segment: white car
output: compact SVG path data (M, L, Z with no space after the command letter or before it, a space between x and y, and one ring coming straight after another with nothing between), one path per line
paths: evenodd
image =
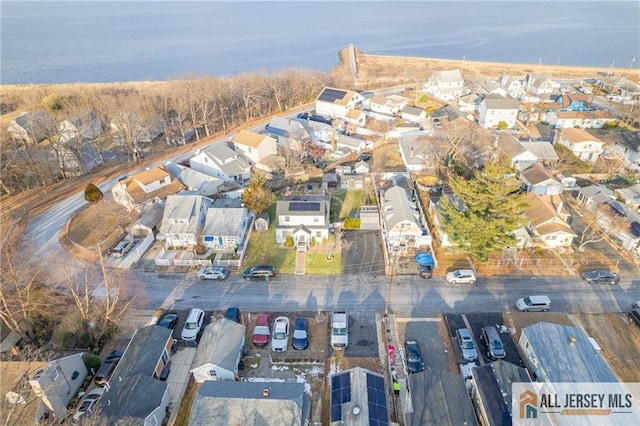
M201 309L194 308L190 311L188 316L185 322L181 335L182 340L189 341L195 341L199 332L204 322L205 316L205 312Z
M204 279L211 280L222 280L226 279L229 275L229 271L225 267L221 266L212 266L206 267L199 269L197 273L198 278L204 280Z
M470 269L459 269L447 273L445 278L448 283L455 283L453 284L462 283L468 283L473 284L476 280L475 272Z
M95 404L105 391L105 388L101 387L97 387L86 393L79 403L77 412L74 415L72 421L74 423L79 423L81 418L87 414L91 412Z
M273 334L271 344L271 349L274 351L286 351L288 346L289 334L290 322L288 318L284 316L276 317L273 328Z

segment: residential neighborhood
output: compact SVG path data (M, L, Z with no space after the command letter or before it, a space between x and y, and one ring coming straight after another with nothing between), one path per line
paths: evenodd
M545 74L468 76L459 68L426 73L419 85L363 90L347 85L321 87L312 102L231 128L219 103L223 133L215 134L191 121L188 129L202 137L186 137L181 120L123 114L104 124L94 110L84 110L57 125L44 109L22 113L10 122L7 132L27 145L55 138L48 147L69 177L104 168L115 146L132 167L115 171L92 187L82 188L85 206L71 212L60 238L71 255L91 260L103 278L87 274L80 285L70 273L66 284L90 329L100 328L90 310L98 305L112 314L123 307L116 329L82 345L69 345L73 332L53 331L46 348L58 351L54 360L17 361L25 337L18 332L2 333L2 391L12 424L82 423L93 417L111 425L209 424L334 425L516 424L511 383L593 382L620 385L635 401L626 416L640 423L640 395L627 383L640 382L640 315L640 297L634 298L640 274L640 132L615 111L614 104L638 106L640 85L621 77L596 75L570 81ZM155 142L171 145L177 137L182 152L155 162L141 163ZM98 218L76 227L84 214L99 209ZM339 327L332 320L334 311L345 312L346 324ZM547 413L552 424L574 424L555 413ZM108 133L110 150L99 148ZM84 243L90 234L98 235L96 243Z

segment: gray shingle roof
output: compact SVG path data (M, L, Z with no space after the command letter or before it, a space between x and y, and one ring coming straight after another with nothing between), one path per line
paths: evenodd
M234 371L238 357L238 350L243 345L245 330L244 326L228 319L222 318L206 326L201 337L192 366L194 368L210 363L230 371Z
M497 94L491 94L486 97L483 102L486 104L486 109L494 109L515 110L519 109L519 101L515 99L511 98L505 98Z
M189 425L198 426L202 425L223 426L233 425L272 426L304 426L309 420L310 406L304 390L305 383L281 382L205 381L198 390L191 408ZM264 396L264 390L268 390L268 396Z
M383 216L389 230L394 228L399 223L403 221L409 221L415 223L417 227L422 228L419 218L419 215L415 208L415 204L409 198L408 194L402 187L394 186L384 192Z
M212 236L237 236L242 228L245 209L242 205L242 201L238 199L217 199L212 206L207 211L205 221L202 232L203 235Z

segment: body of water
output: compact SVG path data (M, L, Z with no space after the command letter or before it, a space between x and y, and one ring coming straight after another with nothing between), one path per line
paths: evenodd
M363 1L231 2L19 2L3 1L1 7L1 80L3 84L136 81L172 79L190 74L227 75L256 71L270 72L294 67L328 71L338 63L337 52L352 43L364 53L501 62L608 67L638 67L640 43L640 2L567 2L473 1L367 2Z

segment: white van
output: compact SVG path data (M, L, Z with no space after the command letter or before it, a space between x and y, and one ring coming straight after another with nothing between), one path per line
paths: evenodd
M533 295L518 299L516 303L516 307L519 311L523 312L536 311L540 311L544 312L549 310L551 301L549 297L545 295Z
M195 341L199 332L202 327L204 320L205 316L205 312L201 309L194 308L190 311L183 328L181 335L182 340L189 341Z
M336 349L346 349L348 345L348 319L346 311L335 311L332 316L331 333L331 346Z

